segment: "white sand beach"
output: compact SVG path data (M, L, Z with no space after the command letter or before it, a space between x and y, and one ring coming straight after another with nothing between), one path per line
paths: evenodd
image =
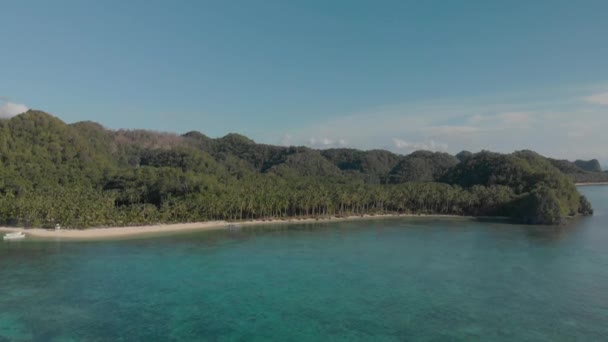
M13 232L21 231L25 233L27 237L33 237L47 239L99 240L130 237L143 235L168 234L182 232L228 229L234 226L248 226L278 224L313 223L320 222L341 221L367 219L376 219L398 217L438 217L467 218L463 216L442 215L406 214L380 214L378 215L369 215L340 217L276 219L240 221L236 222L218 221L150 225L142 226L133 226L79 229L63 229L59 230L38 228L32 228L0 227L0 231Z
M575 186L589 186L604 185L608 185L608 182L590 182L588 183L575 183Z

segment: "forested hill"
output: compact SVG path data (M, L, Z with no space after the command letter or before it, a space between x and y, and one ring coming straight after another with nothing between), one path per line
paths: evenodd
M571 178L555 167L555 162L530 151L501 154L489 152L461 153L456 157L445 153L418 151L405 156L381 150L362 151L353 149L316 150L304 147L286 147L258 144L242 135L230 134L215 140L195 131L180 135L139 130L108 130L93 122L66 123L41 111L29 111L10 119L0 120L0 220L2 224L22 226L52 226L56 223L75 228L172 222L277 218L304 216L339 216L384 213L411 213L498 216L508 216L519 222L538 224L557 224L568 216L592 214L592 209L586 199L577 192Z
M574 162L563 160L549 159L550 162L561 171L566 174L576 182L579 183L608 182L608 172L602 170L598 160L594 159L587 161L581 160L577 160Z

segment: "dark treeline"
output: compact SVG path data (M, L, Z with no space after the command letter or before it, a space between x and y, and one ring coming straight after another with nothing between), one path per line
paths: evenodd
M53 116L37 111L29 112L0 122L0 220L4 224L23 226L54 226L57 222L67 227L115 226L158 223L299 217L334 216L392 213L446 214L482 216L507 216L519 222L539 224L555 224L570 216L593 213L590 204L577 191L571 179L553 165L551 161L531 151L522 151L507 155L488 152L462 153L455 157L448 154L420 151L404 156L381 150L363 151L348 149L315 150L303 147L283 147L258 144L236 133L214 140L198 132L190 132L182 136L148 131L110 131L91 121L68 125Z
M577 183L608 182L608 172L602 170L598 160L594 159L588 161L578 160L572 162L565 160L561 160L549 159L551 163L561 171L566 174Z

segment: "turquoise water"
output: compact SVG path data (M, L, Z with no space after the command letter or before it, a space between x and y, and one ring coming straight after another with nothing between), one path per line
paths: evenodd
M608 187L582 187L596 208L597 216L577 220L564 227L532 227L493 222L477 222L461 219L429 219L407 218L257 228L231 232L225 231L190 233L173 236L102 242L55 242L29 241L0 243L0 341L202 341L206 340L247 341L263 340L294 341L332 340L337 341L597 341L608 340Z

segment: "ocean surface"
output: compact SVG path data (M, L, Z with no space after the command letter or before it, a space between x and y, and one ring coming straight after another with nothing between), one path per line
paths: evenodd
M608 341L608 186L581 187L597 211L594 217L577 219L562 227L533 227L496 222L459 219L405 218L298 225L257 227L233 231L216 231L99 242L40 241L0 242L0 341L412 341Z

